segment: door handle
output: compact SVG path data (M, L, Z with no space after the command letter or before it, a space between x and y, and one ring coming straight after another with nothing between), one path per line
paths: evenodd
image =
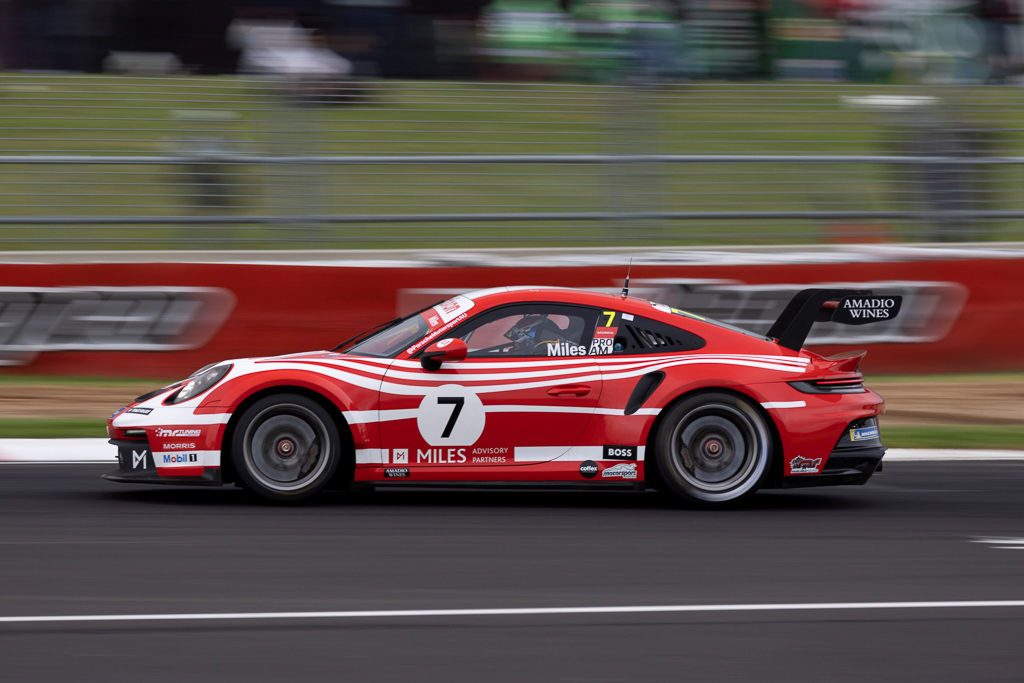
M585 396L590 393L591 387L587 385L561 385L550 388L547 393L553 396L571 396L580 397Z

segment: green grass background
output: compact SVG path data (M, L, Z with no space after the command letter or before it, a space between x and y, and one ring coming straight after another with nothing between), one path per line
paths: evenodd
M0 154L176 154L210 144L231 153L348 155L407 154L662 153L675 154L892 154L898 133L922 122L850 107L843 98L884 93L940 96L945 118L978 131L994 155L1024 154L1024 91L1018 88L895 88L889 86L768 83L700 83L627 90L595 85L383 81L370 84L348 103L296 105L266 84L233 78L180 78L90 77L0 74ZM909 208L905 168L865 165L830 166L785 164L560 166L374 165L351 167L298 165L220 167L213 176L233 198L228 205L204 205L193 168L185 164L125 166L49 166L0 164L0 215L166 216L469 213L557 211L878 210ZM10 249L52 248L53 243L82 248L188 248L232 245L249 248L487 246L647 243L710 244L738 237L749 243L796 242L841 239L845 233L880 233L895 239L912 238L922 226L892 222L871 226L800 221L684 222L622 220L609 223L357 225L350 226L292 225L186 228L154 227L2 227L0 246ZM997 166L984 169L984 208L1020 208L1024 203L1024 166ZM978 238L1006 238L1023 232L1015 221L989 223Z

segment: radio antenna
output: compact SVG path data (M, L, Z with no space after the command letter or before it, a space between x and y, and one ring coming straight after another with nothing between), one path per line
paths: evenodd
M632 258L630 258L628 267L627 268L627 273L624 284L621 294L622 297L628 296L629 280L630 275Z

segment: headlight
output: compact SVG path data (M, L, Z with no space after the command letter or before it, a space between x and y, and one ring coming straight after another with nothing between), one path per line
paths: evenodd
M182 388L173 394L166 400L164 404L177 404L192 399L211 388L225 376L232 369L232 364L225 364L200 371L192 376Z

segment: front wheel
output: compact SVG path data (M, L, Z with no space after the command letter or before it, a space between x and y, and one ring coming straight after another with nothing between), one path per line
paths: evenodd
M293 502L311 497L324 488L337 470L341 455L340 438L337 426L325 409L311 399L297 394L277 394L260 399L244 412L234 432L232 454L235 468L246 489L266 499L278 502Z
M768 473L771 459L772 442L768 425L757 409L746 400L738 396L722 392L710 392L692 396L674 405L666 412L656 435L654 460L664 487L679 498L706 507L721 507L739 502L753 494Z

